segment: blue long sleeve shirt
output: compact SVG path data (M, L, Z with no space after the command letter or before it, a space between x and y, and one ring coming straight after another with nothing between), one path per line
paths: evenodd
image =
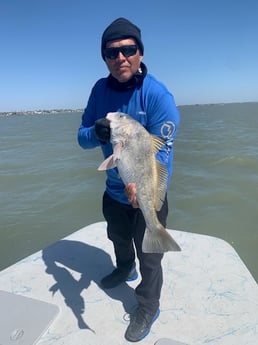
M123 90L118 90L111 88L108 82L108 78L103 78L97 81L92 90L86 107L82 116L82 122L78 131L78 141L80 146L85 149L95 148L100 145L105 159L113 153L112 146L109 142L103 146L94 135L94 124L97 119L105 117L108 112L122 112L129 115L138 121L146 128L149 133L160 137L165 141L165 145L157 154L156 159L168 168L168 186L172 174L173 156L173 143L178 127L180 119L179 113L174 101L173 95L169 92L165 86L149 73L147 73L141 85ZM114 199L125 204L129 204L127 197L124 191L125 187L120 177L116 168L105 171L107 172L106 188L107 193Z

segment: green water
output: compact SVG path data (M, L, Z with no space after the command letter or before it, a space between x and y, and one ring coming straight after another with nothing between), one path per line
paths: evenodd
M77 131L81 118L81 113L66 114L58 114L0 117L1 158L0 181L1 204L0 211L0 269L1 269L90 223L104 220L101 211L101 199L105 181L105 174L96 170L102 159L99 149L84 151L77 144ZM170 208L168 223L169 228L205 234L222 238L232 244L253 275L258 281L258 156L257 139L258 117L258 103L191 106L180 107L181 125L175 143L174 173L168 196Z

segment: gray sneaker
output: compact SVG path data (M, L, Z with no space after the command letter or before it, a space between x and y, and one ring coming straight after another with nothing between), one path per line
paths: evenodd
M136 342L141 340L146 337L149 333L152 325L159 316L160 312L159 308L155 314L150 314L146 312L140 305L132 315L130 315L130 322L125 334L125 339L131 342Z

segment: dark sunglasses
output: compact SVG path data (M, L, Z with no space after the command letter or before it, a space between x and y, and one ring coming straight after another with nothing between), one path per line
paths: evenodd
M138 46L136 45L123 45L125 46L117 47L104 48L104 56L110 59L115 59L119 56L118 55L120 51L124 56L125 57L129 57L135 55L138 49Z

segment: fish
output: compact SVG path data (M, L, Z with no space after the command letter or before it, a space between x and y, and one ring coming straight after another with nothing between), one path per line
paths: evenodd
M135 183L136 187L136 198L145 220L146 225L142 245L142 251L145 253L164 253L168 251L179 251L182 249L158 220L157 213L162 207L166 194L168 173L166 167L156 159L156 154L165 144L164 140L156 136L152 135L137 121L127 114L120 112L111 112L106 115L106 119L109 120L110 126L111 136L110 140L113 147L113 154L104 160L97 169L101 171L116 168L117 168L120 176L125 186L130 183Z

